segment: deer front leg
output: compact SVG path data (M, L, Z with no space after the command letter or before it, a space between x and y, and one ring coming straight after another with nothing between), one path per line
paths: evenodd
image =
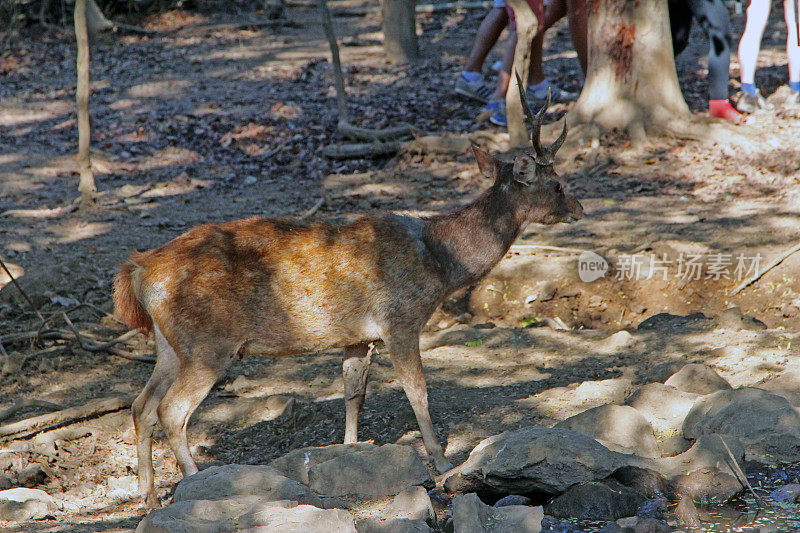
M344 444L356 443L358 439L357 435L358 419L359 413L364 402L372 351L371 345L367 343L362 343L345 347L344 352L343 370L344 396L346 407L346 419Z
M436 469L441 473L452 469L452 464L446 459L433 427L428 407L427 391L419 349L419 339L416 333L402 335L393 334L390 339L385 339L391 360L414 412L422 435L424 445L428 453L432 456Z

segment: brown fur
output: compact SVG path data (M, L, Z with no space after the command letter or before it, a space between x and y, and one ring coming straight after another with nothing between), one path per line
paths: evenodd
M529 220L549 224L582 217L582 206L564 191L550 165L542 166L526 155L519 156L514 164L504 163L485 152L475 151L482 170L495 183L471 204L450 212L421 219L389 212L365 216L345 224L322 223L308 224L282 219L258 218L198 226L158 248L133 255L116 276L114 294L118 315L133 327L155 330L158 356L153 375L133 406L138 448L140 489L150 506L155 504L151 448L155 420L161 421L184 476L198 471L185 440L188 418L226 368L233 356L244 353L277 357L347 346L345 367L347 420L346 440L356 441L358 412L363 399L369 364L368 343L383 339L418 420L425 446L440 471L449 468L431 423L419 349L419 333L435 309L452 291L480 279L502 258Z

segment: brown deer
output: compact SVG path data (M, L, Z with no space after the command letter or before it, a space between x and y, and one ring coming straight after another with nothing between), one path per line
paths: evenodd
M566 127L552 146L542 147L538 138L546 107L533 116L521 92L535 152L517 156L513 163L503 162L483 150L472 148L482 173L495 183L471 204L450 212L420 218L395 213L369 214L345 224L295 222L290 220L256 218L196 227L155 250L133 253L113 280L116 314L132 327L156 334L157 360L153 374L132 408L137 440L139 489L148 507L157 507L152 459L152 440L156 421L161 423L184 477L198 472L186 440L187 421L234 357L249 354L278 357L343 347L346 412L345 442L356 442L358 414L364 400L372 341L383 340L419 424L425 447L439 472L450 469L431 422L419 347L419 333L438 305L452 292L480 280L500 261L528 222L553 224L582 218L582 204L566 193L553 168L554 155L566 137Z

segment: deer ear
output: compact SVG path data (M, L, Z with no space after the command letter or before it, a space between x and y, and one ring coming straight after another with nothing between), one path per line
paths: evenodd
M515 159L513 169L513 179L518 182L524 185L529 185L537 179L536 173L537 165L533 158L526 154L521 154Z
M498 173L499 164L499 160L487 151L482 149L473 144L471 148L480 170L483 175L490 178L496 178Z

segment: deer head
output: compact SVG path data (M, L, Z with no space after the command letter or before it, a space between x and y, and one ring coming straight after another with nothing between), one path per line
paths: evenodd
M530 109L519 75L515 74L517 80L526 123L530 127L533 153L526 152L517 156L513 163L505 163L483 150L473 149L480 168L485 175L500 180L506 180L516 189L515 194L523 195L529 208L528 221L546 224L554 224L560 222L572 222L582 217L583 209L580 203L572 196L566 193L562 181L553 168L555 154L564 142L567 132L566 120L561 134L553 144L542 148L540 140L540 130L546 111L550 104L550 95L549 90L546 104L535 115Z

